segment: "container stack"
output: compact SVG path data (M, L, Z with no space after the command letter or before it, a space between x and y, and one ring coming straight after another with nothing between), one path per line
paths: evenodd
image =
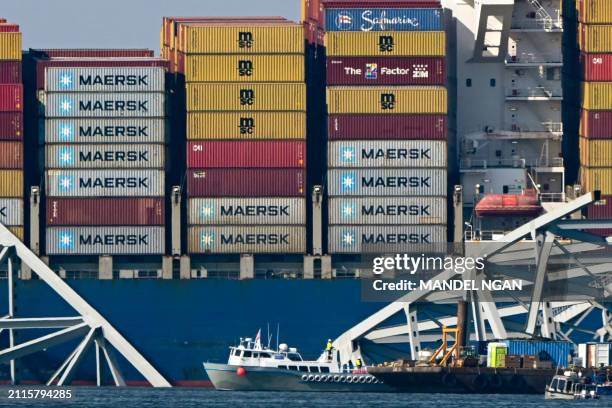
M162 60L146 56L137 51L110 53L84 51L83 55L67 53L65 57L44 58L37 61L39 97L42 107L41 130L45 162L46 255L161 255L165 253L165 156L166 132L165 85L166 63Z
M22 35L19 30L19 26L0 18L0 223L6 226L17 236L22 240L24 239L24 210L23 139L23 96L22 73Z
M587 217L593 219L612 219L612 3L608 0L580 0L578 4L579 26L579 44L581 52L582 76L582 106L580 130L580 139L581 183L586 192L601 190L602 199L587 209ZM606 235L612 235L612 231L598 231Z
M409 244L426 244L447 242L447 128L446 51L443 13L439 3L430 1L426 6L416 1L392 2L393 8L388 8L389 2L380 2L384 8L352 8L348 1L324 1L325 41L327 56L328 160L327 186L329 199L329 252L350 254L405 250Z

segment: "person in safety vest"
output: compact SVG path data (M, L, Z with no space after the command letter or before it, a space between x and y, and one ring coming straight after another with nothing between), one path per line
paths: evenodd
M328 360L331 361L332 361L332 351L333 347L331 339L328 339L326 347L326 351L328 356Z

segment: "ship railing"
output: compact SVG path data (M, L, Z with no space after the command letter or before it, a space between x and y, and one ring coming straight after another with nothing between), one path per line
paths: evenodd
M464 232L464 237L465 241L491 241L496 240L502 237L510 231L496 230L469 230Z
M554 89L538 86L539 87L518 88L514 88L507 91L507 97L515 97L546 98L561 97L563 96L562 89Z
M542 124L547 131L557 133L562 133L563 131L563 123L561 122L554 122L551 121L547 122L542 122Z
M537 160L536 163L536 167L563 167L564 165L564 159L560 157L553 157L551 158L542 158Z
M460 162L460 169L482 169L503 167L522 168L526 168L526 159L522 158L516 159L506 159L492 160L494 161L483 159L462 159Z
M554 203L552 202L557 203L564 202L565 200L565 194L563 193L540 193L540 200L541 202Z
M543 56L536 53L534 54L508 55L505 62L509 65L514 64L527 64L525 63L534 64L560 64L563 62L560 56L548 58L543 58Z
M546 31L559 30L563 30L563 19L559 17L555 17L550 19L546 18L536 18L514 19L513 20L511 25L511 29L518 29L541 30Z

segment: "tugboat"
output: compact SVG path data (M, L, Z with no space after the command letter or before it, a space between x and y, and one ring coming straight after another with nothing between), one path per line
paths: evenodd
M573 372L567 371L562 375L555 375L550 384L546 387L545 394L545 399L582 400L599 399L599 396L596 385L585 379Z

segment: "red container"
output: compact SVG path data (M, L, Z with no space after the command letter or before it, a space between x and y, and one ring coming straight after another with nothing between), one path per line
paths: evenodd
M580 131L581 136L588 139L612 139L612 111L594 111L582 110L581 116Z
M590 205L587 209L587 217L590 219L608 219L612 220L612 196L602 196L601 200L595 203Z
M96 225L100 226L115 225L127 226L134 225L145 225L149 226L165 224L164 197L158 198L103 198L87 199L69 198L65 199L49 198L46 202L47 225L60 226L89 226Z
M190 197L300 197L305 196L305 183L306 175L304 170L298 169L203 169L201 170L189 170L187 174L187 192Z
M328 136L330 140L372 139L381 140L389 139L410 140L445 140L447 136L447 117L443 115L418 115L414 114L400 115L386 115L382 114L362 115L330 115L328 122Z
M398 58L376 57L338 57L327 59L327 85L442 85L446 83L445 61L443 57L414 57Z
M23 168L23 147L21 142L0 142L0 169L19 169Z
M583 80L588 81L612 81L612 54L581 54L581 59L583 74Z
M11 23L0 23L0 32L19 32L19 25Z
M23 117L22 113L18 112L0 112L0 140L21 140L23 135Z
M441 8L441 2L434 0L321 0L324 8Z
M0 84L0 112L23 112L23 86L20 84Z
M187 162L189 168L304 168L306 160L306 143L301 141L211 141L201 142L187 142Z
M21 61L0 61L0 84L16 84L22 82L21 69Z
M113 58L138 57L147 58L154 57L154 51L147 49L69 49L30 49L29 52L34 56L40 58Z

